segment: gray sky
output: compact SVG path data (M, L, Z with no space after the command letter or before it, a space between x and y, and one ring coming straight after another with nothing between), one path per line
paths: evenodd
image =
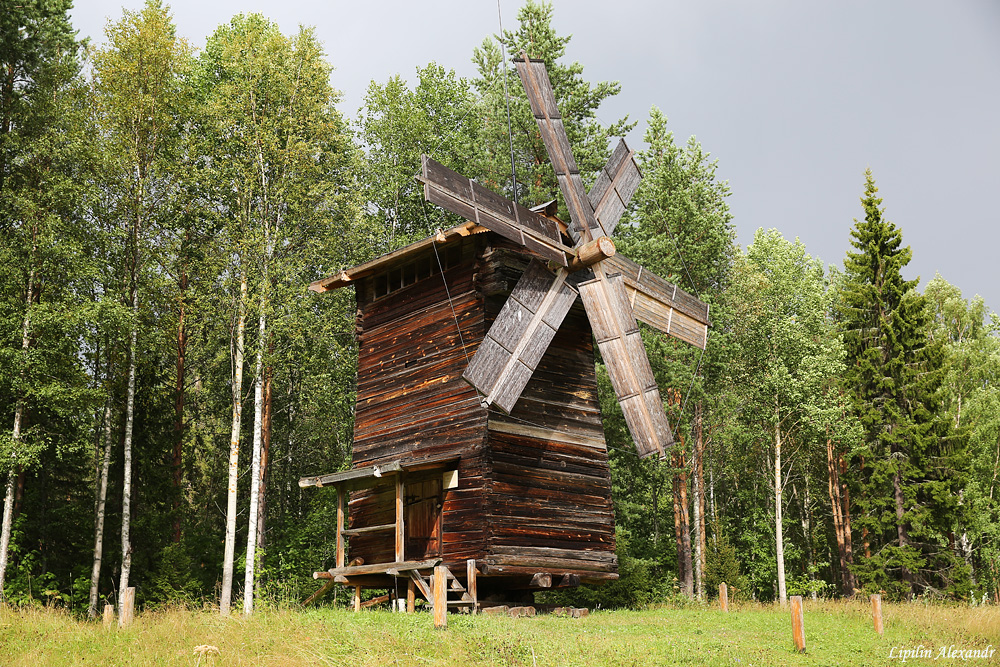
M678 143L694 135L719 162L718 175L732 186L731 204L741 245L749 244L757 227L777 228L788 238L800 237L812 255L841 266L854 218L864 216L860 205L865 167L872 167L889 219L899 225L914 255L906 277L921 276L921 287L938 271L968 298L980 293L994 310L1000 310L1000 271L996 257L1000 239L1000 216L995 201L1000 194L1000 8L997 0L839 0L825 3L782 0L641 1L555 0L554 24L559 34L573 34L566 59L583 63L588 81L621 80L623 93L600 109L600 118L608 123L626 114L641 123L628 142L638 150L650 106L656 105L666 113ZM237 12L262 12L291 34L301 24L315 26L334 68L333 85L343 92L342 111L353 120L371 79L381 82L398 73L412 80L415 68L432 61L470 76L472 49L499 29L497 0L441 0L326 3L252 0L175 0L171 5L179 33L200 48L214 29ZM80 34L102 43L105 21L120 18L122 7L140 8L142 0L76 0L73 17ZM514 29L521 1L500 0L504 28Z

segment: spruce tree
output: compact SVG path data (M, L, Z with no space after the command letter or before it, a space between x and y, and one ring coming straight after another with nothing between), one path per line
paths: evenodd
M955 437L939 403L943 359L941 344L928 338L929 319L924 297L915 290L919 280L905 280L901 273L912 257L911 249L902 245L902 230L884 218L884 211L871 170L867 170L863 204L865 220L857 221L851 235L855 252L849 252L845 260L846 273L840 315L848 361L845 381L864 431L863 445L854 452L854 469L860 510L855 526L861 533L864 557L857 565L858 580L869 589L883 589L898 597L927 592L961 592L967 581L948 544L950 524L957 508L957 494L965 458L960 438Z

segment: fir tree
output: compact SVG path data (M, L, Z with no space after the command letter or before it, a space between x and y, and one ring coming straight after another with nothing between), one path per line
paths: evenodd
M936 591L960 592L968 582L948 544L950 525L957 511L957 495L965 459L961 438L955 437L938 401L942 375L942 346L928 337L929 318L924 299L916 290L918 280L905 280L901 273L912 257L911 248L902 246L902 230L886 219L874 178L868 169L862 204L866 215L851 232L852 244L859 252L849 252L845 261L846 274L840 314L848 360L846 383L865 433L854 459L860 509L855 527L861 530L865 557L857 565L858 580L869 589L884 589L897 596Z

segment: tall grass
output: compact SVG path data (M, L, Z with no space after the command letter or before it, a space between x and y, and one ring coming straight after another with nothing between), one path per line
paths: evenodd
M706 606L665 607L643 611L596 612L581 620L547 615L517 619L495 617L451 615L447 631L434 631L429 613L409 615L378 611L355 613L335 609L297 610L272 606L246 618L237 614L224 620L213 610L165 609L140 613L131 628L105 628L99 623L83 621L61 611L0 609L0 664L39 667L47 665L383 665L561 665L585 667L688 664L751 667L755 665L882 665L898 662L887 659L892 647L947 646L970 649L1000 646L1000 607L952 607L916 604L884 604L885 637L874 634L868 603L805 600L806 655L794 653L788 611L776 605L736 604L728 615ZM974 660L964 664L1000 664L1000 648L992 661Z

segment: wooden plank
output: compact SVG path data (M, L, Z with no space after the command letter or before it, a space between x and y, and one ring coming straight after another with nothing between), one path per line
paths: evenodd
M402 475L397 476L395 487L395 520L394 525L395 533L394 537L395 541L395 558L396 562L404 562L405 548L404 513L405 488Z
M548 429L531 424L522 423L492 419L489 422L489 431L494 432L536 438L542 440L550 440L589 447L606 452L606 443L603 437L589 437L552 429Z
M466 562L467 570L466 589L472 601L471 613L474 615L478 613L478 593L477 578L478 572L475 559L468 559Z
M434 626L438 629L443 629L447 627L447 609L448 605L447 594L447 589L448 569L443 565L437 565L434 570L433 593L433 604Z
M315 281L309 285L309 290L319 293L323 293L338 288L354 284L360 279L381 271L390 266L406 260L427 250L434 243L442 243L440 236L444 237L446 243L473 234L487 232L486 228L477 226L474 222L466 222L461 225L445 230L439 235L429 236L417 242L346 270L340 271L332 276Z
M532 260L514 288L463 375L464 379L485 396L484 404L495 405L509 414L576 298L576 291L565 282L569 271L560 267L553 276L538 260Z
M341 534L345 536L353 536L379 532L386 532L394 530L396 527L396 523L386 523L388 524L383 524L343 530Z
M556 108L554 95L544 61L522 57L514 60L524 87L534 116L557 178L573 224L584 243L591 241L595 234L609 236L601 228L580 177L578 167L572 154L561 116Z
M704 349L707 333L707 328L710 324L708 305L621 254L606 259L603 265L609 273L620 272L625 281L630 303L636 318L657 329ZM675 330L679 325L682 330Z
M622 138L588 194L588 198L605 233L612 234L641 180L641 175L632 153Z
M336 567L340 568L345 566L345 558L344 523L345 516L344 497L345 492L343 488L337 488L337 507L336 530Z
M391 571L402 572L413 570L429 569L440 563L440 559L430 559L425 561L411 561L384 563L365 564L353 566L348 566L340 568L333 568L327 571L331 576L350 576L372 574L387 574Z
M561 243L561 236L556 223L528 209L512 203L489 190L451 170L425 155L422 159L422 181L425 187L424 195L427 200L504 236L521 245L530 237L533 241L533 250L565 267L574 251Z
M791 604L791 618L792 622L793 638L796 649L799 653L805 653L806 649L805 641L803 615L803 601L801 596L793 596L790 598Z
M623 279L619 274L605 276L598 270L598 278L580 283L579 289L599 347L636 448L641 457L657 454L662 457L666 449L673 444L672 434L642 341L628 302Z

